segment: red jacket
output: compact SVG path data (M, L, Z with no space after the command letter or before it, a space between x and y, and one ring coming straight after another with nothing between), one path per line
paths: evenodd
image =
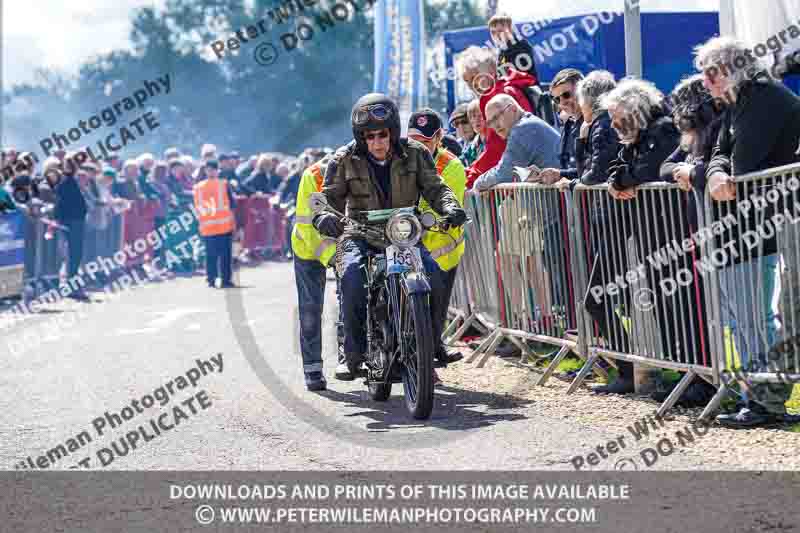
M528 99L522 89L537 84L536 78L528 74L520 72L512 68L506 68L508 75L497 80L494 86L480 98L480 108L485 120L486 117L485 107L493 97L499 94L504 93L513 97L525 111L532 112L532 108ZM494 129L488 129L485 151L473 164L467 171L467 177L466 188L471 189L476 179L499 163L506 147L506 140L499 136Z

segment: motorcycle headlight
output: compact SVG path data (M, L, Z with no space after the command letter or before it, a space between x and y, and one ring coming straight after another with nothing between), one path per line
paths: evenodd
M418 220L415 216L407 214L398 214L392 216L386 224L386 236L393 245L401 247L410 247L416 245L420 239L422 234L422 229Z

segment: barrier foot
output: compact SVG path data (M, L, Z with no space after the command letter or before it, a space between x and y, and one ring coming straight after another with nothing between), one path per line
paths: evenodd
M473 324L477 320L476 315L472 314L466 318L459 328L455 332L451 337L446 340L446 344L451 344L461 339L461 338L465 333Z
M498 329L485 338L481 343L465 361L465 363L471 363L492 343L497 335L501 334Z
M476 365L476 368L483 368L490 357L493 355L496 348L499 344L505 337L505 334L498 330L497 334L492 342L486 350Z
M657 417L662 417L668 410L672 408L688 387L696 375L693 371L690 370L685 373L683 377L659 407L656 412Z
M450 321L448 325L444 330L441 335L442 341L446 341L452 332L457 329L459 325L465 318L463 313L459 311L454 316Z
M595 364L599 356L595 353L591 353L584 364L576 377L571 384L566 394L571 394L575 392L581 385L590 371L591 371Z
M521 353L519 361L520 364L527 364L528 358L532 356L532 353L527 344L523 342L517 338L513 336L507 336L508 339L516 346L520 349Z
M561 348L556 356L547 367L544 373L536 383L537 386L543 386L547 381L560 363L569 352L571 350L565 346Z
M718 410L721 402L723 398L727 395L728 391L727 385L721 382L719 389L715 395L707 405L701 414L698 420L706 420L710 419L713 414Z

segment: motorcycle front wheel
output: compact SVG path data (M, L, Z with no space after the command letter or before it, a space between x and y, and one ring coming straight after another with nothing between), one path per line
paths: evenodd
M434 394L433 369L433 353L434 349L431 316L428 294L409 294L401 290L400 315L398 327L405 357L402 361L401 372L404 389L404 397L407 410L416 419L428 419L432 411Z

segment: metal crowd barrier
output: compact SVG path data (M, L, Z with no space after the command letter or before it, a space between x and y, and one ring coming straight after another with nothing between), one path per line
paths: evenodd
M571 216L569 193L553 186L530 184L505 184L483 194L467 193L467 206L474 221L473 231L468 228L466 254L472 261L464 265L462 277L474 296L470 303L472 314L493 331L473 353L468 363L481 356L477 366L482 367L500 343L506 338L520 349L522 356L520 362L525 362L532 356L537 357L524 341L532 341L558 347L558 353L542 379L542 384L564 356L576 347L575 334L579 317L576 313L574 283L572 276L569 232ZM488 314L495 320L480 320Z
M711 267L708 286L710 297L710 337L716 364L719 370L715 380L720 389L703 414L709 414L716 409L730 387L737 382L742 395L764 404L785 402L791 394L793 385L800 382L800 352L798 348L800 325L800 163L735 177L736 201L718 202L708 196L705 201L706 225L714 225L727 218L736 222L709 243L709 252Z
M695 192L683 192L675 184L653 183L637 187L637 197L630 200L616 200L608 193L608 186L577 186L574 191L575 239L577 292L582 295L581 307L585 314L578 350L587 354L587 360L569 390L577 388L600 357L658 368L671 369L686 373L658 410L661 414L672 406L697 376L715 384L717 371L709 341L708 297L706 229L703 224L703 199Z
M286 209L274 204L270 197L264 196L237 197L237 204L236 213L238 226L243 228L242 248L251 255L256 254L265 258L272 257L280 257L287 243L286 238Z
M572 393L592 370L604 374L597 364L601 357L616 365L623 361L655 369L670 369L686 373L658 410L660 414L672 407L695 378L703 379L720 389L701 416L706 417L715 411L732 382L739 382L743 394L760 398L759 384L777 384L766 394L788 394L800 377L800 227L800 164L736 178L738 194L735 202L717 202L694 191L682 191L675 184L657 183L638 186L636 198L625 201L612 199L606 186L577 186L572 193L555 187L531 184L505 184L483 194L467 192L465 206L474 223L466 228L467 247L461 262L449 310L455 318L443 336L449 341L459 338L470 325L483 325L490 333L467 361L478 359L481 367L503 339L511 340L528 356L528 346L520 340L532 340L561 347L538 383L542 384L570 350L587 360L568 390Z

